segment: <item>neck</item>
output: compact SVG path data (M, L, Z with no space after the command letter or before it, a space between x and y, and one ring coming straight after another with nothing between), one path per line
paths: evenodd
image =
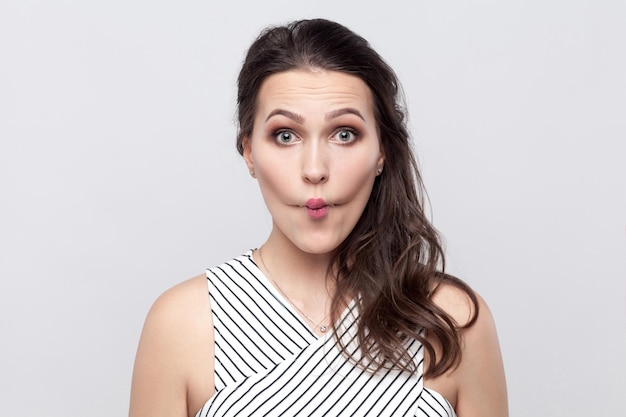
M273 232L268 239L261 247L263 259L266 267L274 279L282 289L295 299L310 299L312 295L322 296L322 294L327 297L330 289L329 284L333 283L332 275L328 273L330 264L333 254L329 253L320 254L304 252L290 242L283 239L277 239Z
M317 334L325 333L330 325L330 308L332 295L334 288L334 280L327 274L332 254L311 254L299 250L292 245L280 245L270 237L267 242L260 247L253 255L257 264L274 286L283 296L302 315Z

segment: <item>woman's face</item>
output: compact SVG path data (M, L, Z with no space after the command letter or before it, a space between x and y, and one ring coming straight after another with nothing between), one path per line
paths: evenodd
M378 169L382 169L384 160L377 131L370 89L360 78L340 72L317 70L293 70L269 76L262 84L258 96L252 136L244 139L244 157L249 168L257 178L265 201L273 220L272 238L279 238L283 244L294 245L301 251L318 254L329 253L336 249L352 230L360 217L369 198Z

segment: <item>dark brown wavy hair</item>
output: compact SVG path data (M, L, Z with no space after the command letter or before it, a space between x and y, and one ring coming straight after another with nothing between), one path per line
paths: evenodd
M388 64L371 48L366 40L340 24L322 19L296 21L286 25L265 29L249 48L238 79L238 125L237 150L243 154L244 138L252 134L258 92L264 80L270 75L296 69L320 69L341 72L357 76L369 86L375 105L374 113L385 158L385 171L376 178L368 203L358 223L338 249L331 267L336 279L336 290L332 303L332 317L337 319L349 296L356 294L360 317L357 335L364 356L376 369L393 367L415 372L417 368L406 347L409 340L418 339L428 354L427 376L437 376L454 367L461 358L461 330L472 325L478 315L478 305L475 293L462 281L444 273L444 255L440 238L424 212L424 189L406 126L398 79ZM466 292L473 304L473 314L469 321L461 325L432 301L431 297L439 284L448 283ZM441 348L441 354L436 356L434 343Z

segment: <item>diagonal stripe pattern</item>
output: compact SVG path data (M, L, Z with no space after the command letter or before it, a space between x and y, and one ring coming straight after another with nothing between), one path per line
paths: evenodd
M397 370L384 370L374 373L355 366L339 349L331 331L322 337L317 336L257 267L249 252L217 267L206 270L214 325L215 353L215 394L198 413L195 417L264 416L384 416L455 417L454 409L439 393L423 388L423 350L420 342L412 341L408 346L418 366L418 371L415 375ZM358 315L354 302L343 313L337 325L339 335L351 353L358 357L358 348L355 338Z

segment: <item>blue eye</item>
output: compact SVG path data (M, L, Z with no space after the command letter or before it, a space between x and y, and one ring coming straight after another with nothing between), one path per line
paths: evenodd
M350 129L344 128L340 130L333 136L334 140L340 143L350 143L357 139L358 134L354 131L355 130Z
M289 131L283 131L285 130L281 131L274 132L274 136L276 141L280 144L290 144L296 141L297 139L296 135L293 132Z

